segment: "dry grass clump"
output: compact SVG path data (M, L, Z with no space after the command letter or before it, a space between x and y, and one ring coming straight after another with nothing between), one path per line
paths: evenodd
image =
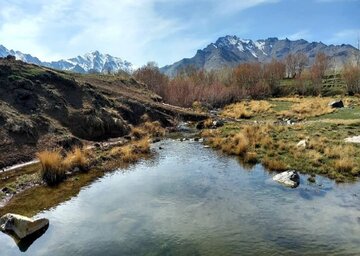
M146 136L146 132L142 129L144 128L137 127L133 127L131 130L131 135L135 137L137 139L144 138L142 137Z
M355 165L352 159L348 157L344 157L340 159L334 161L334 166L337 171L341 173L351 173Z
M124 146L111 148L110 155L114 157L120 157L121 160L126 163L131 163L135 162L139 159L145 154L148 154L150 151L150 144L148 136L143 138L130 144Z
M262 163L265 167L271 171L276 171L280 172L285 171L288 169L286 164L279 160L270 158L269 157L265 157L262 161Z
M206 138L211 137L215 137L220 135L220 131L219 130L211 129L204 129L206 130L202 130L200 134L202 138L203 137Z
M326 145L329 143L329 139L325 137L316 137L308 140L308 144L307 148L315 150L322 153L327 149Z
M244 161L247 163L256 164L258 161L258 157L257 153L253 151L249 151L248 153L247 151L244 157Z
M226 138L223 142L221 146L222 151L232 155L243 155L247 150L249 146L249 141L247 137L242 133L240 132L231 137Z
M269 102L265 101L249 101L247 102L243 102L232 104L229 105L225 107L222 113L223 116L233 118L241 118L246 119L250 118L255 115L266 113L270 112L272 106Z
M268 148L274 143L269 135L269 132L273 129L272 125L267 123L268 124L260 125L244 125L242 131L247 138L251 146L256 148L261 147Z
M165 129L164 129L159 121L154 121L156 122L145 122L143 125L144 130L151 136L160 137L165 135Z
M89 158L88 154L84 148L74 147L72 150L66 153L65 157L63 157L59 149L51 151L47 150L37 153L37 156L40 161L41 165L40 175L43 180L49 185L55 185L59 183L66 178L66 171L70 170L77 167L82 171L88 170L89 164Z
M209 128L213 126L213 120L210 118L206 119L204 122L204 126L205 128Z
M313 98L305 98L301 99L301 101L296 103L292 105L290 110L288 111L283 111L279 113L281 116L290 117L304 118L307 117L315 117L334 112L335 110L336 109L330 107L329 104L331 100L332 99L326 98L315 97Z
M131 134L135 137L135 138L140 139L147 136L160 137L164 136L165 134L166 133L164 128L162 127L160 122L157 121L153 122L147 121L137 127L132 128Z
M323 155L317 151L315 150L309 150L306 152L306 156L311 162L314 166L320 166L321 164L322 159L323 161Z
M300 103L303 99L304 98L296 97L282 97L280 98L276 98L276 101L289 102L296 103Z
M349 157L354 155L356 151L354 146L352 145L338 145L334 146L331 146L325 147L324 152L325 156L332 159L336 158Z
M268 124L262 125L243 125L240 131L223 136L217 133L215 135L211 132L206 132L208 144L213 148L220 149L227 154L243 156L246 163L248 161L244 158L248 158L249 162L253 162L254 159L257 159L257 155L254 154L258 148L270 148L273 143L272 139L268 134L272 126ZM248 150L249 154L247 155Z
M213 148L217 149L221 149L223 144L224 139L220 137L210 137L208 140L208 144Z
M192 109L196 112L200 113L204 111L204 108L201 102L199 101L194 101L192 105Z
M359 106L360 104L360 98L358 97L347 97L343 99L344 105L347 106L353 107L354 106Z
M41 152L37 153L37 156L40 161L41 165L40 175L43 180L49 185L54 185L59 183L63 180L65 179L65 169L63 164L63 160L61 155L60 150L58 150L50 151L46 150Z
M71 151L67 152L65 157L63 161L64 166L68 169L75 168L73 167L78 167L81 171L85 171L88 169L89 161L87 151L83 148L78 147L74 147Z

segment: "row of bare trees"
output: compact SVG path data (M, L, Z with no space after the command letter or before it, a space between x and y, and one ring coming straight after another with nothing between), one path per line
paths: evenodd
M309 61L306 55L302 53L289 54L283 61L273 60L269 63L264 64L256 63L249 63L241 64L234 68L225 68L221 70L205 71L189 67L181 71L177 76L170 78L163 74L153 61L135 71L133 75L138 80L143 82L152 90L158 94L168 103L181 106L191 106L195 100L214 106L223 105L246 98L251 98L258 99L273 96L281 96L292 93L317 95L321 93L322 81L330 63L329 57L322 53L318 53L315 57L314 63L309 67L308 65ZM348 87L348 90L350 94L360 93L360 75L359 68L349 65L344 68L342 75ZM294 81L295 89L284 86L282 86L282 81L286 78L290 78Z

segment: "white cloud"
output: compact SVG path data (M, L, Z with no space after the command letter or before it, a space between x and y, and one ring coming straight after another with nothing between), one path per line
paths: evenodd
M295 32L295 33L279 37L282 38L287 38L291 40L297 40L302 39L309 40L311 39L311 35L309 31L307 30L302 30Z
M356 29L346 29L336 32L331 38L326 41L333 44L337 44L345 42L352 42L351 44L355 46L357 45L358 41L359 39L360 41L360 28Z
M215 8L216 12L220 14L226 14L233 13L241 11L260 5L260 4L275 3L279 2L281 0L243 0L239 1L229 0L224 0L220 1L216 0L212 0L213 3Z
M193 4L192 0L109 0L105 1L91 0L0 0L0 43L7 47L26 52L45 60L53 60L61 58L67 58L93 50L97 50L127 59L136 65L140 65L149 60L159 60L160 65L176 60L205 45L206 40L190 32L193 27L198 25L204 17L197 17L191 20L185 21L176 15L160 15L156 9L156 5L174 3ZM241 1L225 0L221 1L215 0L204 1L204 8L210 8L212 13L204 18L212 19L216 15L232 14L261 4L278 2L275 0L249 0Z

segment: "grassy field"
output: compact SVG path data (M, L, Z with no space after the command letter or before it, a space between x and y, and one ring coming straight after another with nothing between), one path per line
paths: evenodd
M239 156L242 162L251 164L261 163L271 171L283 171L289 169L294 169L305 173L325 175L339 182L346 182L354 180L360 175L360 145L345 143L344 139L351 136L360 135L360 99L355 97L344 98L345 108L339 109L333 109L327 104L336 98L320 98L316 97L306 98L295 98L279 98L266 101L252 101L228 105L220 115L231 120L222 127L215 130L204 130L202 133L209 145L226 153Z

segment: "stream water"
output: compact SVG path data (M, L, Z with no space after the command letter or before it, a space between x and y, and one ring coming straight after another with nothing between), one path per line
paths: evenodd
M223 155L210 149L203 148L202 144L188 141L182 142L168 139L153 145L156 155L153 159L140 162L126 170L115 171L82 189L78 196L37 216L49 218L50 224L48 231L30 245L18 247L11 237L0 233L0 255L123 255L320 255L360 255L360 183L338 185L326 178L316 177L317 184L309 184L302 174L300 187L293 189L284 187L270 180L273 174L267 172L260 164L247 169L242 167L236 158Z

